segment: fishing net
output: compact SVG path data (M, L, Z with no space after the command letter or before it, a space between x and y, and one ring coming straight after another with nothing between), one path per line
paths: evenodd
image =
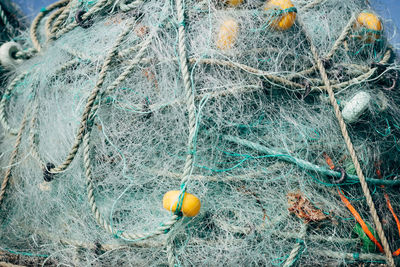
M293 5L278 5L289 1L190 1L62 0L41 10L32 24L30 32L22 32L19 39L23 47L10 56L14 60L3 86L0 107L2 129L1 154L2 179L0 215L1 226L0 247L21 264L95 266L203 266L342 265L393 261L400 246L399 200L400 122L398 76L399 67L392 47L385 36L392 36L394 28L389 21L378 20L377 28L368 28L376 17L364 1L327 0L323 1L293 0ZM194 217L185 216L185 199L191 193L201 201L201 211ZM163 195L171 190L177 190L174 200L178 207L163 208ZM344 131L348 133L361 167L356 166L343 136ZM338 121L335 102L343 113L345 124ZM359 14L367 16L368 23L363 24Z

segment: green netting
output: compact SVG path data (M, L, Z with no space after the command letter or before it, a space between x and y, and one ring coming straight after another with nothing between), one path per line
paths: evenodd
M383 32L373 32L358 25L355 18L362 11L372 12L364 2L355 0L293 1L294 7L280 12L264 10L264 1L248 1L233 7L221 1L184 1L185 21L179 20L175 1L85 1L67 0L43 9L33 24L31 33L20 33L25 50L14 55L25 60L9 73L9 82L4 84L0 118L3 128L1 146L3 182L9 178L1 206L0 249L28 257L46 257L42 263L83 266L91 265L212 266L349 265L361 262L385 262L385 257L365 236L352 215L340 199L338 189L346 196L373 231L374 223L328 96L327 88L318 71L310 47L314 45L324 64L341 110L350 109L347 126L392 252L400 247L399 233L393 216L386 203L384 192L388 194L393 210L400 214L399 180L400 122L398 75L399 65ZM222 23L228 19L236 21L240 27L231 49L221 50L215 44ZM179 213L185 193L195 194L202 202L200 213L191 219ZM162 197L169 190L180 190L178 212L163 210ZM271 21L296 11L296 23L286 31L274 30ZM185 29L187 61L180 60L179 29ZM347 178L335 184L342 174L338 169L331 170L325 159L326 153L336 167L344 167ZM185 61L188 65L188 81L184 80ZM391 30L390 23L382 20L386 32ZM289 197L297 194L299 202L292 203ZM361 92L362 101L354 100ZM378 167L383 177L377 176Z

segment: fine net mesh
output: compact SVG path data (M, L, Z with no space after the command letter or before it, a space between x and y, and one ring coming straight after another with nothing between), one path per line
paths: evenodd
M180 266L265 266L290 264L311 265L344 265L362 262L385 262L385 256L367 237L340 198L340 193L346 196L379 241L370 212L328 96L325 84L315 66L308 35L324 62L337 101L342 110L359 91L371 96L365 111L347 127L365 176L392 252L400 247L399 230L385 198L385 192L394 211L400 214L399 196L400 124L398 68L393 49L383 34L371 42L365 40L372 32L353 26L352 17L371 9L363 0L292 1L297 10L296 22L288 31L273 30L271 20L283 15L264 11L264 1L248 1L233 7L221 1L184 1L185 21L179 21L174 1L64 1L55 10L43 9L35 31L40 49L26 31L19 38L25 49L35 47L39 51L25 57L22 64L8 74L8 82L3 85L1 159L2 175L12 172L1 205L1 248L9 253L22 254L28 262L31 257L42 257L41 264L58 264L70 266L104 265L163 266L171 263ZM161 206L166 191L183 189L201 199L200 214L192 218L174 214ZM189 82L194 101L194 128L190 126L179 45L179 27L185 28ZM215 43L220 27L228 19L238 22L238 33L232 49L219 49ZM97 87L98 91L73 156L63 170L56 170L71 154L82 124L87 104ZM330 169L325 156L346 170L347 178L338 184L341 173ZM91 14L82 28L76 23L79 9ZM194 159L187 179L181 182L188 154ZM332 48L350 21L348 32L332 54ZM388 37L394 31L390 23L381 19ZM188 135L194 130L193 146L188 150ZM290 260L293 248L299 249ZM175 220L171 227L166 227L171 219Z

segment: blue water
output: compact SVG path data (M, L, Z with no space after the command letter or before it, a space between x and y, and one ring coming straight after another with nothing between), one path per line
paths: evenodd
M35 16L40 10L41 8L46 6L52 3L56 2L56 0L13 0L12 2L16 3L29 20L32 21Z

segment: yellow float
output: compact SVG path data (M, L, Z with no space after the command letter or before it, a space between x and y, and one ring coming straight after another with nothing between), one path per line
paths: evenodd
M201 203L199 199L195 196L194 195L189 193L185 193L183 199L181 209L182 214L187 217L192 217L196 216L199 212L200 211ZM166 192L163 198L163 207L167 210L174 212L176 211L180 193L180 191L177 190Z
M278 30L283 30L281 31L288 30L294 24L296 16L296 10L294 6L290 0L270 0L265 4L264 9L266 11L273 11L278 13L276 14L274 13L270 22L270 26L275 29Z
M224 3L230 6L238 6L244 2L244 0L225 0Z
M363 12L358 15L358 16L356 20L355 30L361 32L356 36L360 39L366 42L367 43L371 43L380 38L383 27L381 22L379 18L374 14L369 12Z
M239 31L239 25L237 21L233 19L226 19L221 25L219 29L216 44L217 47L222 50L226 50L231 49L234 45L236 41Z

